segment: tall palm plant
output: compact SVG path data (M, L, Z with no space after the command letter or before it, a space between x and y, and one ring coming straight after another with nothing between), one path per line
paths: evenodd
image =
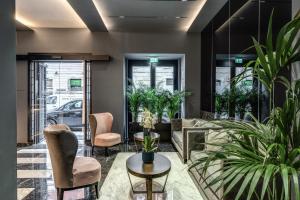
M184 98L185 97L191 95L191 92L181 91L175 91L172 93L168 91L167 90L168 94L167 112L167 113L170 120L175 118L175 116L178 112L180 110L180 106Z
M282 82L285 84L288 82L286 78L280 75L286 68L290 67L292 63L300 60L300 56L299 52L300 42L299 40L295 41L299 32L300 23L299 20L299 16L282 27L278 34L274 47L273 42L272 26L273 22L272 18L274 13L272 12L269 22L267 36L265 44L260 44L253 36L252 38L255 50L256 50L257 58L256 60L248 62L245 69L243 73L236 77L238 81L244 78L248 68L251 68L253 71L253 76L258 78L259 81L265 86L268 91L270 96L269 100L270 112L274 107L274 86L276 82Z
M139 109L141 105L142 93L143 92L139 89L138 89L133 85L129 87L127 92L127 96L129 104L129 108L132 115L132 120L133 122L137 122L138 115L139 113Z
M157 89L156 92L155 106L155 110L157 115L158 123L161 123L162 121L163 113L164 113L166 108L168 104L168 91L166 90L161 89Z
M208 145L218 146L217 150L205 151L205 156L189 167L194 167L199 165L203 168L204 172L217 161L221 161L225 165L218 171L222 174L209 182L208 187L221 182L222 186L226 185L224 195L225 195L237 188L235 195L236 200L243 198L248 199L288 200L293 197L298 200L300 200L299 182L300 166L300 80L291 83L286 77L280 75L282 71L293 63L300 60L300 54L299 50L300 40L295 36L299 33L300 23L300 18L298 17L285 25L280 31L276 39L276 44L273 48L272 39L272 15L271 15L269 24L266 45L259 44L253 37L253 42L258 57L256 61L250 62L246 67L253 67L254 76L267 88L270 94L270 102L271 110L270 117L265 124L259 122L256 118L252 116L253 122L225 121L218 121L214 123L224 126L223 132L226 133L226 141L222 140L218 143L216 142ZM286 99L283 106L275 108L272 99L274 92L274 86L275 82L281 82L286 88Z

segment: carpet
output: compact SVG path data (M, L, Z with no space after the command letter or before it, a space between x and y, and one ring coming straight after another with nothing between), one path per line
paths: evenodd
M166 195L162 198L157 198L157 200L163 199L170 200L201 200L203 199L200 194L194 183L188 173L188 166L182 163L176 152L160 152L160 154L165 155L171 162L171 169L166 187ZM118 153L106 178L101 188L100 193L100 200L128 200L132 198L130 198L131 188L126 169L126 161L128 157L135 153ZM131 179L134 184L144 180L131 175ZM165 181L165 177L164 177L153 180L161 184ZM139 200L143 200L145 198L140 196Z

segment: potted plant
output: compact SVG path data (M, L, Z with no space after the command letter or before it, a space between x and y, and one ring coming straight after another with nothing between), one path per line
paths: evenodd
M300 80L292 82L285 77L281 75L282 71L290 66L291 64L300 60L300 53L299 51L300 41L297 37L300 27L300 20L299 16L281 28L276 39L276 45L273 47L272 30L272 14L269 23L266 45L259 44L253 37L253 42L258 58L254 61L249 62L246 67L252 67L254 77L262 83L269 92L270 104L270 116L265 123L259 122L256 118L252 116L253 122L235 121L220 121L215 123L222 125L227 136L227 142L214 143L210 145L218 146L220 149L213 151L203 151L206 155L189 167L199 166L203 167L204 172L209 167L213 165L216 161L226 163L220 170L222 171L221 175L211 180L208 185L211 186L219 182L223 185L227 185L224 192L224 196L236 189L234 193L235 199L256 199L279 200L300 199L299 177L300 169ZM273 102L274 100L274 83L281 83L286 89L286 99L283 107L275 107ZM238 79L244 76L246 74L242 74Z
M223 94L220 94L216 93L215 96L216 102L215 104L216 118L217 119L221 118L223 114L227 115L228 113L228 99L226 95L222 93Z
M162 123L162 119L163 115L168 104L168 91L166 90L161 89L157 89L155 95L155 110L157 115L157 119L158 123Z
M127 95L129 106L130 114L131 112L132 121L129 121L128 128L129 136L131 140L132 138L134 133L141 131L142 129L140 125L137 121L138 119L138 115L140 111L143 92L144 91L140 88L136 88L133 83L132 85L128 87L127 94Z
M129 104L129 108L132 116L132 122L137 122L138 115L140 106L141 106L142 91L140 89L136 89L133 84L133 86L129 87L128 92L127 90L127 95Z
M190 92L182 91L174 91L174 93L168 92L168 96L167 113L170 120L174 119L179 110L180 110L180 106L182 102L184 97L191 95L191 93Z
M240 85L236 87L235 92L235 101L234 99L235 106L235 110L238 115L239 113L239 119L242 120L244 119L245 112L247 111L247 108L250 103L250 97L251 91L242 85Z
M156 90L155 105L155 109L157 117L157 122L155 125L155 132L159 133L160 135L160 140L163 141L170 141L171 139L171 126L170 122L164 121L163 120L163 116L166 110L166 109L168 102L168 90L164 90L164 89L159 88L157 89Z
M146 86L142 86L144 87L141 87L142 92L141 95L141 105L145 110L145 108L152 113L155 113L155 106L156 94L156 90L152 88Z
M143 162L147 164L149 163L153 163L154 157L154 152L156 151L157 147L155 145L155 140L151 138L151 136L150 135L146 135L145 137L144 135L143 149L142 154L142 158Z

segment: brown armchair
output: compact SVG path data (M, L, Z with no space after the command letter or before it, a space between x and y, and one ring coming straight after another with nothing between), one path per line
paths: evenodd
M64 191L87 187L91 186L95 186L96 193L97 199L99 195L98 188L98 183L101 177L101 166L97 160L93 158L89 157L77 157L76 155L78 147L78 142L75 134L71 132L68 126L61 124L51 125L44 129L44 133L46 140L52 164L55 187L57 188L57 198L61 200L63 199Z
M113 133L112 131L113 117L111 113L105 112L107 113L98 113L89 115L89 119L91 131L92 155L93 154L95 145L97 147L104 147L105 149L105 156L108 156L108 147L111 147L119 144L120 146L121 140L121 135L117 133Z

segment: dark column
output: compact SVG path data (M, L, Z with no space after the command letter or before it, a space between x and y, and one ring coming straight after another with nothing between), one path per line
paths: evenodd
M15 0L1 0L0 3L0 199L13 200L17 199L16 184L16 57L15 22L14 18L15 8Z

